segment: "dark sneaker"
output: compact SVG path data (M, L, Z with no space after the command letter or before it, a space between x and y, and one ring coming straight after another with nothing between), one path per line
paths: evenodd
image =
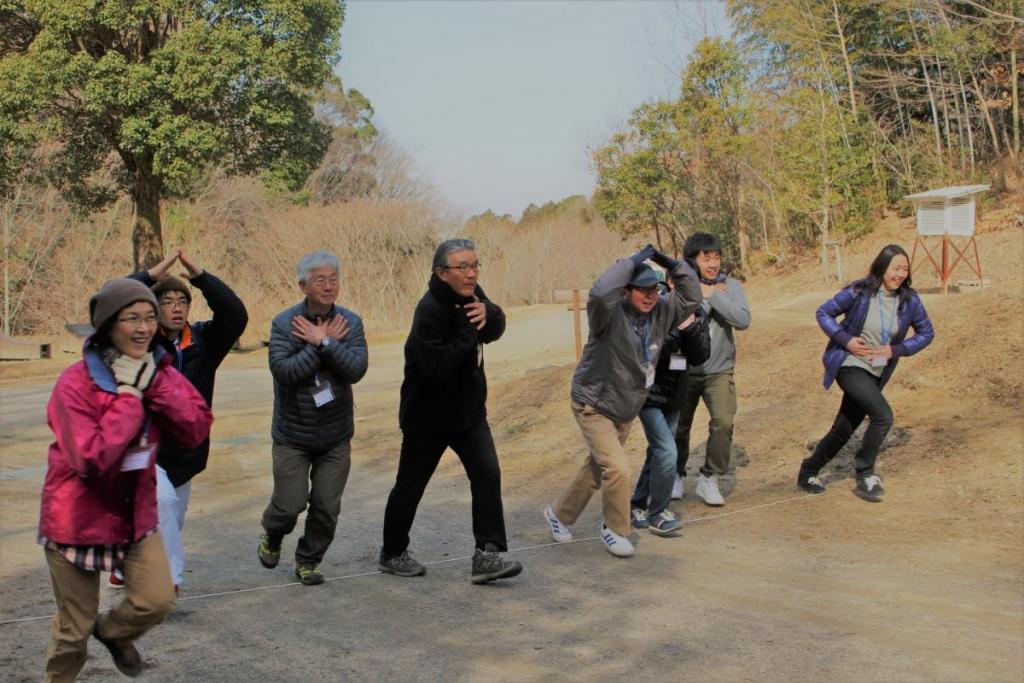
M502 559L496 547L492 544L487 543L484 550L477 549L474 554L472 562L472 576L471 580L473 584L484 584L499 579L514 577L522 572L522 564L517 561L509 561Z
M323 584L325 580L319 566L312 563L297 563L295 573L303 585L316 585Z
M885 492L883 487L881 478L876 475L870 475L865 477L858 477L856 486L854 490L855 495L869 502L881 502Z
M826 492L826 488L823 481L818 476L806 476L802 474L798 476L797 483L797 487L812 494L819 495Z
M655 535L666 537L677 536L676 532L681 528L681 523L670 510L666 510L658 514L648 518L649 526L648 530Z
M648 528L649 524L646 511L640 508L631 508L631 522L632 528L640 530Z
M399 576L408 577L412 577L425 575L427 571L426 567L414 559L407 549L398 555L392 556L387 556L382 548L379 555L378 565L381 571Z
M281 553L280 554L281 539L272 537L266 533L262 533L259 539L258 556L262 566L269 569L277 566L279 562Z
M142 673L144 668L144 663L138 651L131 642L119 644L101 637L99 630L99 623L95 622L92 634L99 642L105 646L110 653L117 669L123 674L130 677L135 677Z

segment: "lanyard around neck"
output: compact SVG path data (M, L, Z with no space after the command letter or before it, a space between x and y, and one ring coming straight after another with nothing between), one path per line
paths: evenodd
M895 298L891 312L892 314L887 321L885 313L885 306L883 302L883 297L880 287L877 292L877 302L881 327L880 336L883 345L888 344L891 336L891 324L895 321L897 304Z

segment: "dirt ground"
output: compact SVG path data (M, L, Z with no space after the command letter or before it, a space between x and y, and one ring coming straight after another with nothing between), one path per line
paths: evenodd
M805 496L792 485L807 443L827 431L841 394L820 387L822 336L814 323L813 310L836 289L811 261L746 281L754 325L739 335L737 442L750 458L724 508L710 509L690 493L672 507L687 522L677 539L637 534L638 556L627 561L610 557L597 539L600 507L595 499L574 529L576 543L553 545L539 511L567 482L585 452L566 400L573 356L571 315L562 305L512 309L506 336L487 350L491 422L502 461L504 502L512 556L526 566L521 577L498 585L470 586L470 489L456 457L446 455L421 504L411 548L430 568L425 578L403 579L375 572L383 512L398 460L397 400L401 376L401 339L371 342L370 371L357 388L357 432L337 536L323 564L328 583L306 588L294 582L289 554L298 536L288 537L281 566L265 571L254 557L260 515L271 490L269 443L271 387L264 351L231 356L218 377L211 467L195 480L186 528L187 579L175 613L140 642L153 681L609 681L623 678L720 681L1024 681L1024 537L1022 525L1024 237L1008 212L990 214L980 239L989 288L923 296L937 331L936 342L918 356L902 360L887 391L902 438L882 454L879 470L890 493L876 506L853 497L851 480L834 481L825 496ZM35 536L47 442L44 407L56 373L71 358L3 367L0 385L0 681L38 681L53 607L48 575ZM847 248L848 272L862 273L881 245L913 242L911 222L890 220L871 236ZM106 653L94 646L80 681L121 680ZM637 424L628 444L637 466L642 461L643 435ZM695 443L706 433L704 409L696 417ZM936 283L922 272L914 280L926 291ZM119 597L104 587L104 605Z

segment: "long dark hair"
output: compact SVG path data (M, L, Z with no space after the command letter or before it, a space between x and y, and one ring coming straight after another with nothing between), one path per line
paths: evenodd
M868 276L851 284L859 291L866 289L873 294L882 286L884 276L893 258L898 255L902 255L910 264L910 257L900 245L890 244L883 248L871 263ZM908 270L907 276L903 281L896 293L899 297L901 305L909 300L914 291L912 287L911 275Z

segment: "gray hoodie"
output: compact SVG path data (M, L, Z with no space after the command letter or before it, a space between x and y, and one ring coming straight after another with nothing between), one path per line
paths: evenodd
M733 278L727 277L725 281L726 292L715 289L710 297L703 300L701 306L705 313L709 314L709 325L711 340L711 353L708 360L702 365L690 367L689 372L695 375L709 375L732 371L735 365L736 351L732 330L743 330L750 326L751 316L748 303L740 283Z
M645 359L637 327L644 328L644 319L623 296L634 269L634 262L629 258L622 258L611 265L596 281L589 292L587 306L589 337L573 377L571 395L574 401L591 407L615 422L628 422L637 416L647 397ZM674 292L661 298L648 315L650 320L646 337L648 344L648 362L656 366L663 339L672 327L689 316L701 300L699 282L692 268L683 260L669 274L675 285Z

